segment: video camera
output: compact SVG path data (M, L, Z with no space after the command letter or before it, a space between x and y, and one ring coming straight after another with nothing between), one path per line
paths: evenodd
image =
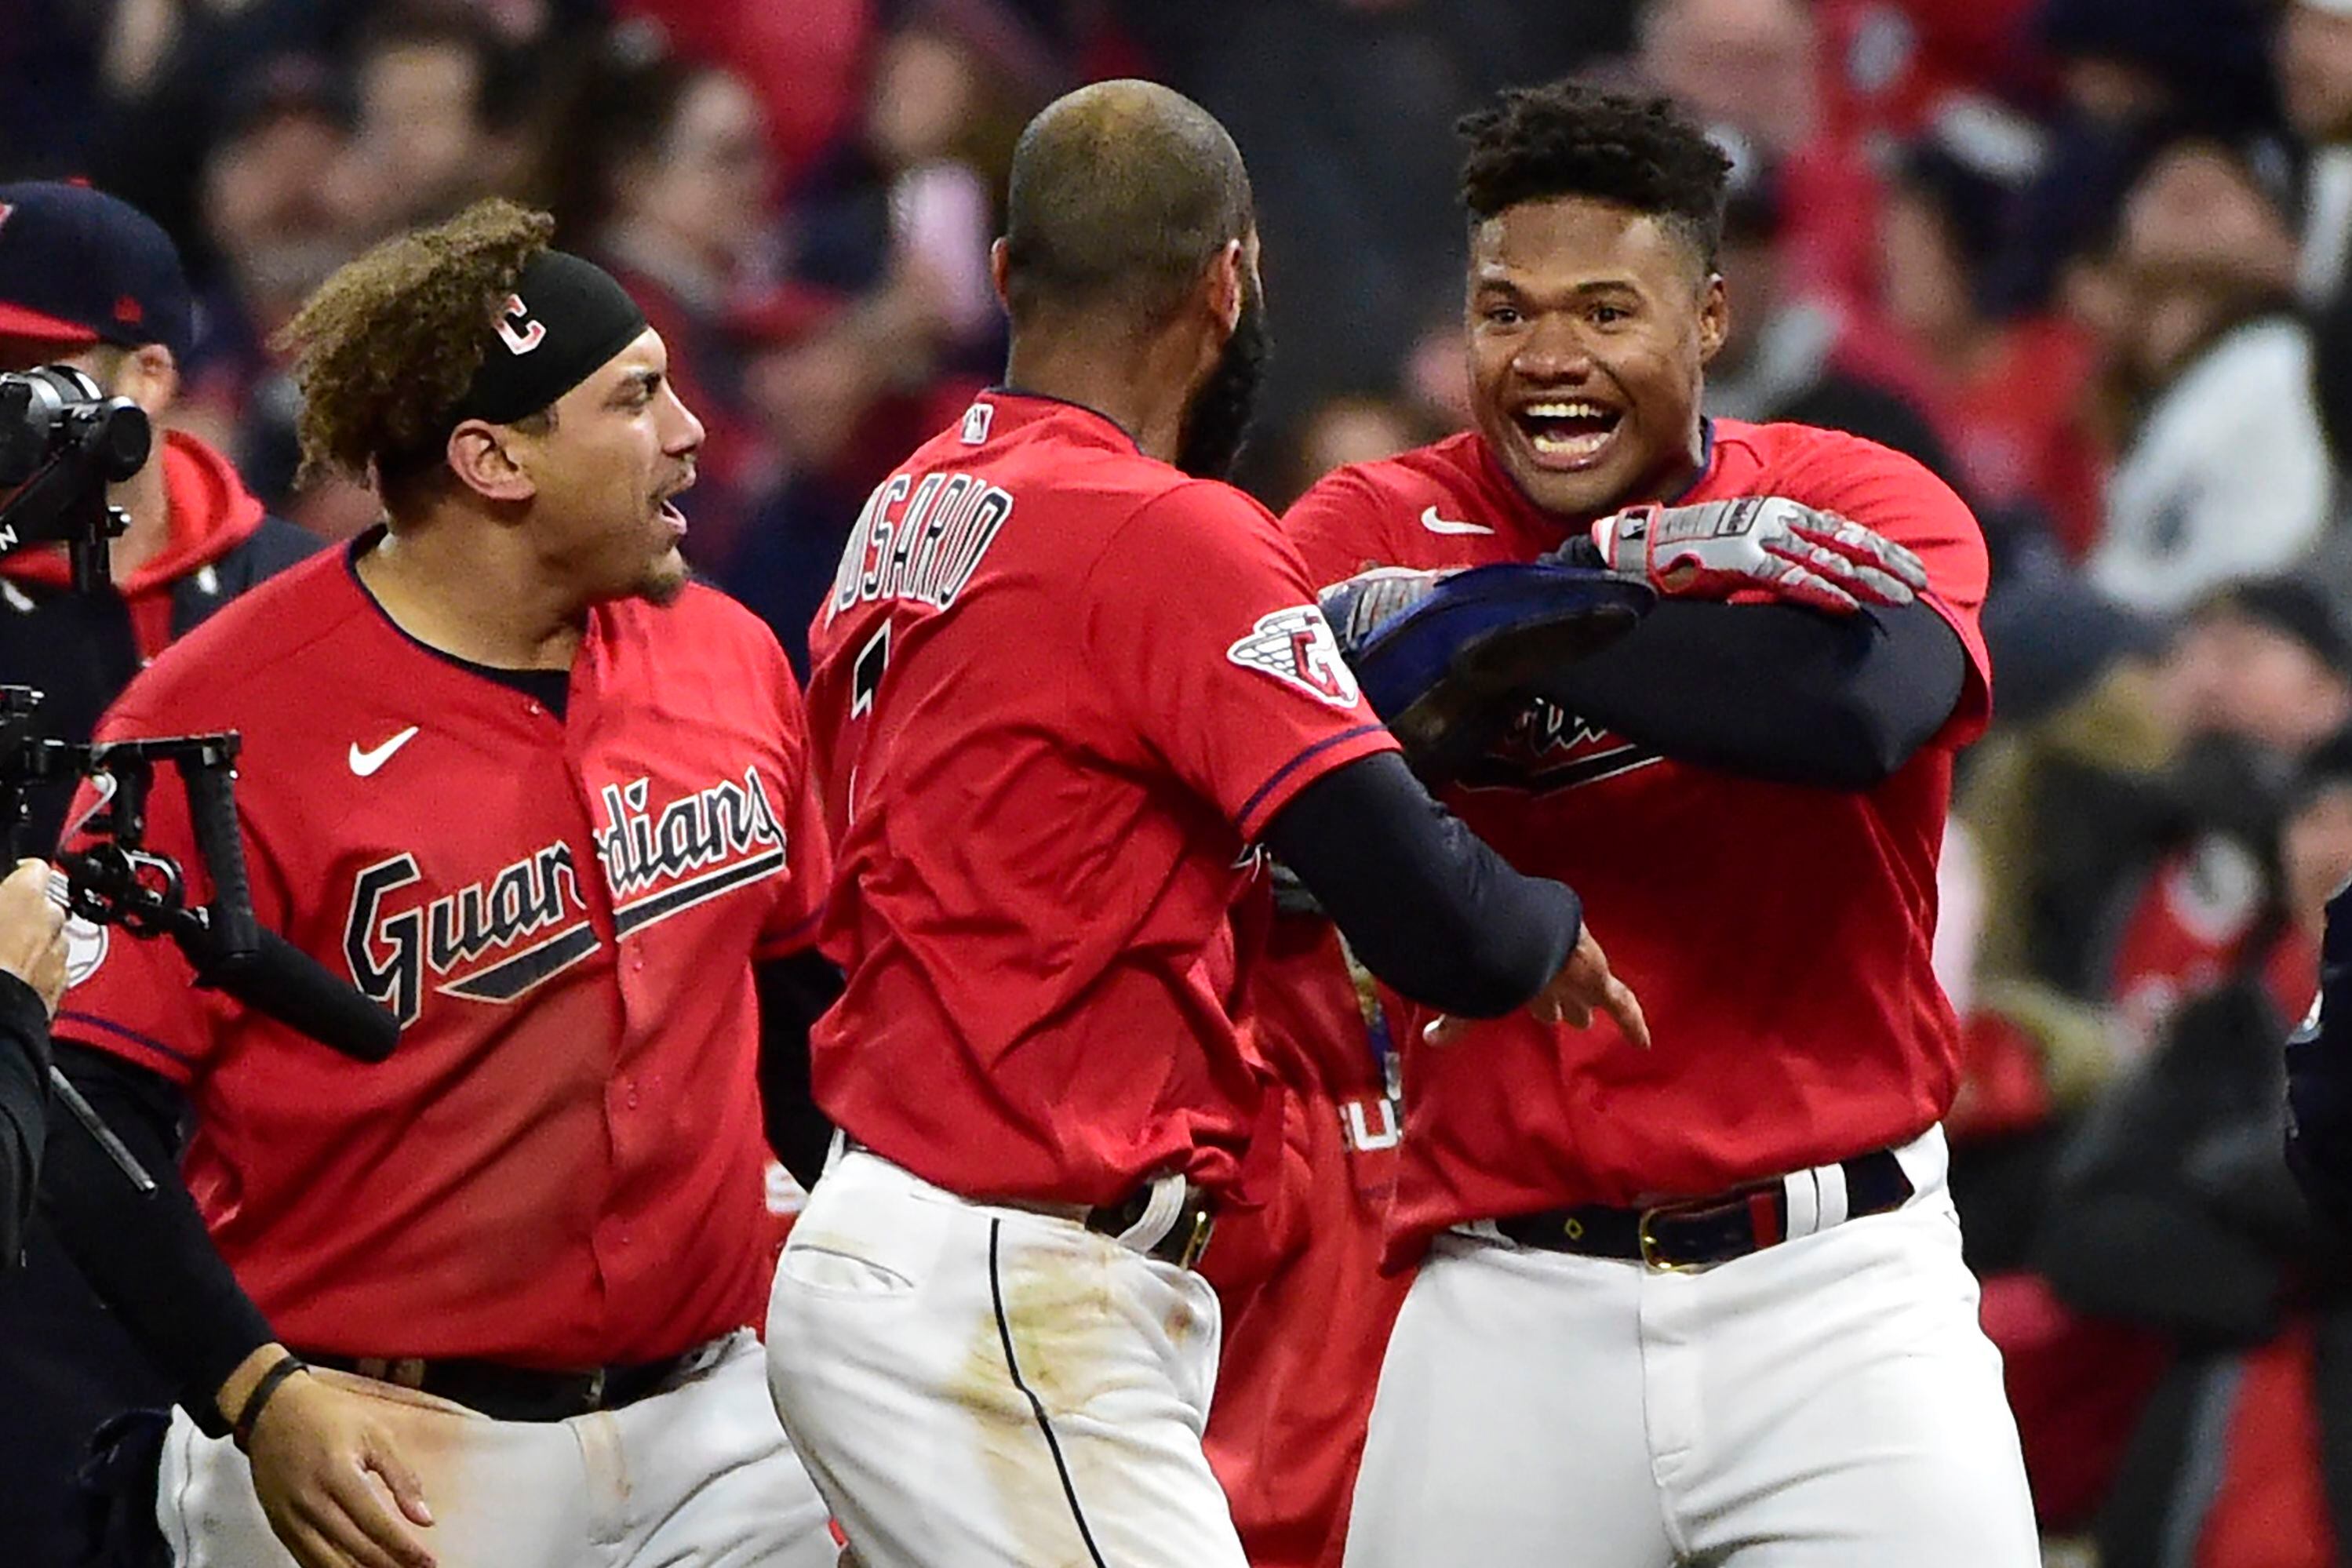
M58 853L62 900L72 915L146 939L168 935L188 957L200 985L214 987L348 1056L381 1061L398 1042L398 1021L282 937L257 925L232 793L240 739L235 732L80 745L37 735L34 720L43 695L30 687L0 685L0 832L13 864L31 788L51 780L89 779L100 794L100 808L83 827L100 840L89 849ZM27 372L0 374L0 494L16 487L0 505L0 555L37 543L62 542L70 557L76 591L89 592L110 582L109 544L129 526L126 515L105 503L105 486L136 475L147 458L152 436L146 414L128 399L108 398L89 376L68 366L54 365ZM192 906L182 866L144 846L148 807L159 763L179 774L213 897ZM79 1115L79 1097L53 1073L53 1080Z
M26 372L0 373L0 489L16 492L0 510L0 554L39 542L63 542L68 549L76 592L89 593L108 582L108 543L127 528L127 518L104 504L104 485L128 480L144 465L152 447L152 431L145 413L127 398L109 398L89 376L70 366L52 365Z

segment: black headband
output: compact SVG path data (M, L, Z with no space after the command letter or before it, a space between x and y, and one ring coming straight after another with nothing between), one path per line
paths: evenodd
M608 273L592 262L564 252L547 249L529 261L496 324L496 336L469 387L451 411L451 420L478 419L508 424L549 406L615 356L647 328L643 310Z

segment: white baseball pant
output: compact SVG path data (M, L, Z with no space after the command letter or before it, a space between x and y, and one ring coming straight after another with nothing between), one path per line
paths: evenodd
M1790 1240L1702 1272L1661 1272L1631 1261L1554 1253L1454 1231L1437 1239L1410 1291L1387 1351L1351 1511L1346 1568L1423 1568L1440 1562L1493 1568L1668 1568L1683 1563L1737 1568L2037 1568L2040 1554L2015 1426L2005 1400L1999 1354L1978 1325L1978 1284L1961 1260L1959 1225L1944 1184L1945 1145L1937 1129L1898 1153L1916 1194L1902 1209L1856 1219L1792 1212Z
M1151 1259L1072 1219L966 1201L866 1151L851 1150L818 1182L779 1262L768 1322L769 1377L778 1413L864 1568L1245 1568L1229 1510L1200 1448L1217 1367L1222 1320L1213 1289L1195 1273Z
M443 1568L834 1568L837 1555L824 1505L785 1441L765 1393L761 1352L748 1331L730 1337L709 1366L676 1385L620 1408L555 1422L502 1422L436 1396L328 1369L310 1374L375 1397L402 1454L418 1472L436 1522L417 1531ZM229 1440L207 1437L176 1410L159 1470L158 1518L165 1540L181 1568L291 1568L293 1560L273 1535L256 1497L247 1459Z

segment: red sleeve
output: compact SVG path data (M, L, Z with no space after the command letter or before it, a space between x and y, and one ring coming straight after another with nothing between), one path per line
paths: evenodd
M1968 655L1971 673L1957 708L1937 740L1956 750L1979 737L1990 720L1991 669L1980 626L1980 613L1989 583L1989 560L1981 528L1968 507L1948 486L1911 457L1858 438L1838 437L1813 449L1819 455L1802 465L1803 485L1792 487L1790 497L1862 524L1919 555L1928 572L1927 601L1953 628Z
M78 962L70 967L71 984L54 1023L57 1036L111 1052L186 1087L198 1078L222 1041L227 1005L219 993L195 989L192 968L169 936L139 939L116 927L92 928L75 924ZM144 848L177 862L186 879L185 896L191 904L207 901L211 892L194 841L184 791L173 769L159 769L148 803ZM101 721L95 735L100 741L179 732L119 704ZM74 830L98 804L97 793L86 779L76 793L62 848L84 849L96 840ZM257 894L265 879L255 871Z
M810 745L807 721L800 689L780 649L776 651L779 715L791 770L783 784L790 799L777 802L786 835L787 887L770 911L753 954L760 960L781 957L814 945L832 874L830 843Z
M1205 481L1181 486L1146 505L1116 533L1086 582L1082 645L1117 714L1192 789L1213 802L1248 841L1306 784L1346 762L1395 747L1343 661L1297 553L1265 509L1231 487Z
M1376 566L1410 564L1389 550L1381 520L1397 509L1395 503L1360 467L1350 466L1333 471L1316 483L1284 513L1279 527L1302 558L1309 581L1319 589Z

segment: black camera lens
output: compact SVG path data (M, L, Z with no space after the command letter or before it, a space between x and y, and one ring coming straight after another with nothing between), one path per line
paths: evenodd
M72 454L86 458L104 482L118 483L136 474L149 457L152 434L146 414L128 399L108 397L85 372L66 365L50 365L28 371L0 373L0 489L20 486L50 463Z

